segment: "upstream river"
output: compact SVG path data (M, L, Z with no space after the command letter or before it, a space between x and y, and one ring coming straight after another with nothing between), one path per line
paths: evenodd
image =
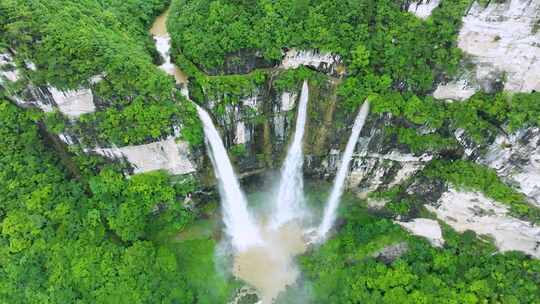
M186 75L174 64L172 62L170 54L171 44L171 39L169 34L167 30L166 23L168 15L169 15L170 9L167 9L164 13L157 17L153 25L150 30L151 35L153 36L156 43L156 47L158 51L161 55L165 62L159 67L163 70L168 74L174 76L177 84L187 84L188 79Z

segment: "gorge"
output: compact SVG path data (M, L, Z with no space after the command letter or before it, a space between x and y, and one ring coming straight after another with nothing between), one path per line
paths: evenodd
M540 297L540 101L538 76L540 2L535 0L473 1L466 0L382 1L259 1L199 0L145 1L92 0L0 1L0 221L0 303L412 303L536 303Z

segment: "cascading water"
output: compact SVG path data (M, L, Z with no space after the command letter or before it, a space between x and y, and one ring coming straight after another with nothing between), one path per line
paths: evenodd
M336 214L340 199L342 195L345 181L349 170L350 163L352 159L352 155L356 146L360 133L364 125L369 112L369 102L365 101L360 110L355 120L350 138L349 138L341 163L334 181L334 183L331 194L326 205L322 222L318 229L316 237L318 241L322 241L325 239L326 235L331 228L336 218Z
M304 81L301 94L296 123L296 127L292 143L288 151L285 162L282 168L280 183L275 205L276 209L272 220L271 227L276 228L293 219L301 215L302 211L303 195L303 171L302 173L303 161L302 142L304 134L307 114L307 105L309 97L309 88L306 80Z
M194 103L203 125L208 153L211 160L218 183L222 206L226 234L230 237L234 249L233 274L256 288L260 292L261 304L271 304L279 293L296 281L300 273L294 262L294 257L304 252L307 248L304 223L292 220L305 216L303 185L303 159L302 144L307 116L307 105L309 97L308 83L304 81L299 104L295 131L293 140L282 168L279 189L275 200L271 200L276 210L271 216L269 226L262 217L260 222L255 222L249 213L246 198L241 188L221 138L209 114L203 109ZM322 239L333 223L349 162L369 107L366 102L358 116L331 196L322 225L318 230ZM151 32L155 39L157 48L164 59L164 64L160 68L175 77L177 84L182 84L182 93L189 99L186 83L188 78L170 61L170 38L165 26L168 12L164 12L155 22ZM354 143L350 143L354 137Z
M247 201L238 181L227 153L219 133L214 125L212 120L208 113L196 104L198 114L202 122L209 154L218 181L222 204L224 222L226 227L226 233L231 237L233 245L237 251L243 251L251 247L263 244L259 229L252 220L247 208Z
M171 38L168 32L167 33L166 23L169 12L169 9L166 11L156 19L153 25L150 30L151 35L154 37L156 48L164 60L164 61L160 68L168 74L173 76L177 84L183 84L181 92L184 96L188 97L187 84L186 86L188 80L186 75L172 62L170 54L171 44Z

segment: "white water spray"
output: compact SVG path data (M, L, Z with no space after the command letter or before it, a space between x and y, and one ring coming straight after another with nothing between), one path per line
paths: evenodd
M301 215L302 211L303 198L303 161L302 142L304 134L307 114L307 105L309 97L309 88L306 80L304 81L299 104L295 131L292 143L288 151L285 162L282 168L279 190L276 199L276 209L272 220L271 227L276 228Z
M356 146L360 133L365 123L365 121L369 113L369 102L365 101L360 110L355 120L351 135L348 141L341 163L334 181L334 183L331 194L326 205L322 222L317 231L317 236L318 241L324 241L326 235L331 228L335 220L340 198L341 198L343 191L345 180L348 174L350 163L352 159L352 155Z
M208 113L198 105L196 105L197 110L203 125L209 155L213 165L215 174L218 181L222 204L224 222L226 227L226 233L231 237L233 245L238 251L243 251L250 247L261 245L263 244L259 229L252 220L247 208L247 201L238 181L227 153L219 133L214 125L212 120Z

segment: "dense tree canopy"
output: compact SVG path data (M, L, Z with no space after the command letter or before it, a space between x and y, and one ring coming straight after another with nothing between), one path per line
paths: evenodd
M193 62L205 68L214 68L222 66L227 55L243 49L259 49L266 59L281 59L283 48L319 49L341 55L350 66L350 72L361 77L362 81L375 77L389 77L395 87L407 88L416 92L425 92L431 89L435 77L442 72L453 73L458 67L460 52L455 46L455 40L462 15L469 2L465 0L447 0L426 23L402 10L398 1L337 1L323 0L281 1L175 0L169 25L172 35L174 46Z
M366 215L361 208L353 207L348 209L346 225L334 239L330 240L314 254L301 258L301 263L308 280L313 284L306 287L312 290L311 303L536 303L540 298L539 278L540 264L539 260L531 260L518 253L494 254L494 248L487 243L478 242L473 232L467 232L462 235L457 234L449 229L444 229L445 246L441 249L432 247L427 241L411 237L407 239L408 251L400 257L390 263L384 263L373 256L378 248L403 240L403 232L392 222Z
M174 248L151 241L153 226L160 225L161 229L171 226L178 232L191 218L182 205L182 195L193 189L190 184L180 187L173 186L166 173L160 172L139 175L128 180L112 169L104 169L99 175L90 177L90 187L86 186L70 176L55 156L43 144L37 127L27 114L5 101L0 101L0 135L0 196L2 200L0 207L0 303L190 303L197 292L187 287L186 279L189 274L184 268L190 264L180 265L176 257L181 253ZM205 265L198 260L194 260L195 265Z
M91 87L98 110L72 121L57 112L45 114L29 109L21 109L4 99L14 93L0 86L0 265L0 303L225 303L238 283L215 270L215 238L205 235L187 240L181 238L195 226L196 213L184 205L186 196L198 187L189 177L182 184L161 170L126 178L118 166L96 156L72 155L56 151L46 142L45 133L69 132L87 146L144 144L174 134L175 127L182 127L182 137L194 145L201 145L203 136L193 105L176 90L174 80L157 67L161 60L147 31L156 16L172 4L168 27L172 37L174 59L191 78L191 98L197 102L215 102L214 115L226 114L226 105L234 105L269 82L278 93L295 90L307 78L315 91L331 77L306 68L284 71L256 70L244 75L207 75L204 71L222 69L229 55L242 51L252 51L269 60L280 60L286 48L315 49L341 55L347 74L335 82L339 110L335 116L348 118L366 97L372 103L372 115L392 115L395 123L385 129L385 136L418 154L428 152L451 154L461 149L452 132L463 128L476 144L483 145L500 130L513 131L523 127L540 126L540 94L477 93L466 102L446 104L427 95L438 81L456 74L462 55L455 40L469 0L444 0L427 20L422 20L405 11L407 1L385 0L171 0L1 0L0 5L0 50L13 55L23 77L12 89L20 93L25 86L54 86L63 90ZM345 223L331 241L298 258L306 277L305 287L315 303L537 303L540 298L540 262L517 252L498 254L490 242L479 241L471 231L461 235L444 226L445 247L435 249L424 240L410 236L388 219L423 211L401 185L375 195L389 200L383 218L369 215L358 199L345 206ZM508 205L513 215L532 222L540 221L540 211L498 177L494 171L466 160L435 160L420 174L420 178L447 182L461 188L475 190ZM406 242L410 250L391 262L374 258L374 253L384 247ZM237 159L247 154L245 144L230 149ZM252 120L272 119L259 113ZM421 127L434 131L427 134L416 132ZM317 118L311 106L310 120ZM29 62L37 65L35 70L28 68ZM340 127L346 124L345 120L334 123Z
M154 42L147 32L155 16L165 8L167 1L148 1L137 0L127 1L105 0L63 1L28 1L9 0L0 2L0 15L7 16L0 21L0 27L5 29L1 36L9 48L15 52L16 59L22 62L33 62L38 70L20 69L27 76L23 81L29 80L34 85L52 85L60 89L76 89L82 87L91 87L99 102L99 107L107 110L85 115L81 122L65 123L76 133L82 129L81 138L85 139L84 134L98 135L90 140L121 145L143 143L164 137L173 133L171 121L182 123L194 130L198 129L198 122L192 120L193 107L184 99L174 92L174 80L157 67L158 56L155 50ZM201 143L200 132L186 130L185 138L195 144ZM92 80L97 78L103 79L96 83Z

